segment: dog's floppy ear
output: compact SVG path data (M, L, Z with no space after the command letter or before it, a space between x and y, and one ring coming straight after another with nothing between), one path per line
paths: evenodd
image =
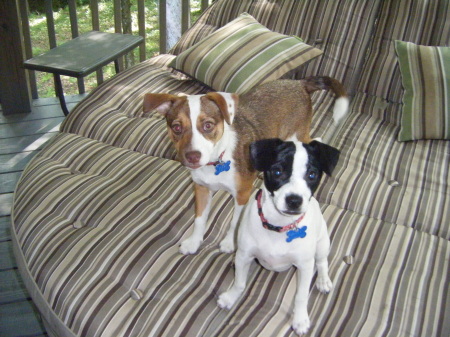
M225 121L230 125L232 124L234 118L236 113L239 100L239 96L237 94L221 92L210 92L205 95L206 98L212 101L217 105L223 116Z
M161 114L165 116L169 110L177 100L185 99L185 98L169 94L153 93L144 94L143 111L145 113L155 110Z
M331 176L333 171L336 166L339 159L340 151L335 148L331 146L318 141L313 140L313 141L306 145L311 148L322 169L327 175Z
M285 143L281 139L275 138L273 139L265 139L254 142L250 144L250 156L251 162L254 168L259 171L266 171L270 169L270 168L277 159L277 153L280 147Z

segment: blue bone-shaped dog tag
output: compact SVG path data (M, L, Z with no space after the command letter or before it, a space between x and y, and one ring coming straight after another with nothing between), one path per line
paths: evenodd
M219 175L222 172L228 171L230 170L230 166L231 162L230 160L226 162L222 162L219 164L215 165L215 175Z
M303 226L303 227L288 231L286 234L287 234L287 237L286 242L290 242L297 238L302 238L306 237L307 233L306 234L307 226Z

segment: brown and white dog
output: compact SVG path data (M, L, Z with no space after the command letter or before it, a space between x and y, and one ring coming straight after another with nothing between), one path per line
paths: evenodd
M184 254L195 254L203 240L206 223L211 206L212 192L222 189L231 193L235 200L235 208L233 218L226 236L220 244L220 251L228 253L234 251L234 234L242 209L249 199L257 172L251 165L249 151L251 143L258 140L272 138L289 139L293 137L304 143L310 143L310 128L312 117L311 93L318 90L332 90L337 97L333 112L333 117L336 123L347 113L349 102L342 84L333 78L316 76L300 80L278 80L261 85L242 95L219 92L211 92L204 95L178 96L169 94L151 93L144 95L144 112L157 111L165 116L169 135L178 153L178 160L191 171L195 193L195 215L194 230L191 236L181 243L180 252Z

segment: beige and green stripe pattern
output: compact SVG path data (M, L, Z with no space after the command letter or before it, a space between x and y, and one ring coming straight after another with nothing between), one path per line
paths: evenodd
M234 1L224 0L217 0L213 4L180 39L170 52L174 55L178 55L204 39L217 30L238 17L241 13L246 12L252 16L260 23L272 31L291 36L299 36L306 43L323 51L322 55L317 57L286 75L290 78L299 79L316 75L330 76L338 79L343 82L349 93L354 93L359 75L366 55L365 50L371 38L374 25L381 1L377 0L365 1L344 0L328 1L306 0L279 0L275 1L245 0Z
M432 46L450 46L450 23L448 19L450 10L450 1L396 0L384 0L381 5L377 24L370 42L367 58L359 79L358 91L360 91L386 99L390 102L402 103L403 91L400 69L395 48L395 40L412 42L419 45Z
M205 241L198 255L184 256L178 253L178 243L188 235L193 222L194 204L190 175L178 163L117 148L75 135L59 134L27 168L18 186L14 212L14 237L23 254L19 262L22 272L35 280L34 294L48 303L50 310L44 311L44 315L55 315L71 332L59 335L64 336L220 336L225 337L296 336L290 326L296 283L295 269L282 273L269 272L255 263L252 267L245 293L236 306L229 311L219 309L216 304L217 294L228 288L234 279L233 255L219 253L218 245L232 216L233 199L222 191L214 196ZM439 295L448 292L448 282L450 246L447 239L411 228L370 217L330 204L323 204L322 209L331 234L330 273L335 289L327 296L312 288L309 303L312 325L310 336L319 336L442 336L449 326L443 316L449 306L448 297Z
M381 219L387 222L412 228L450 241L450 228L448 219L450 219L450 141L429 140L417 142L397 142L398 120L387 120L391 116L396 115L400 118L401 104L388 103L376 97L360 93L353 98L348 120L336 136L336 145L341 151L341 156L332 178L326 178L327 183L320 185L318 201L335 205L375 219Z
M399 140L403 141L423 139L450 139L450 47L443 47L421 46L410 42L396 41L396 50L401 72L404 91L401 128L399 134Z
M259 23L250 14L244 13L237 18L177 56L170 64L174 68L192 77L217 91L231 92L241 94L260 84L279 78L287 72L296 68L322 53L321 51L302 42L298 37L288 36L271 31Z

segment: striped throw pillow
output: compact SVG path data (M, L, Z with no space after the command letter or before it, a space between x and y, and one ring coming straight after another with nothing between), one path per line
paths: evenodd
M253 87L272 80L278 79L287 72L303 64L322 53L322 51L303 43L299 37L288 36L271 31L259 23L250 14L244 13L237 18L178 55L172 62L170 66L196 79L217 91L244 93Z
M404 87L401 127L398 138L401 141L424 139L450 139L450 47L421 46L410 42L395 41L395 45L401 72L403 89Z

